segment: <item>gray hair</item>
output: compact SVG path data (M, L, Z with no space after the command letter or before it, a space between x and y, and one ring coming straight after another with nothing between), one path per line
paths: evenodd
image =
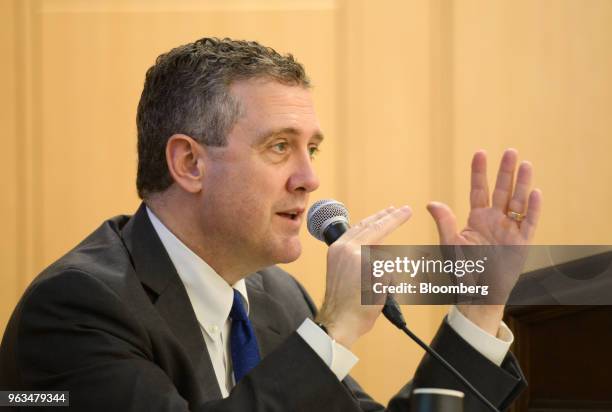
M148 195L166 190L173 182L166 163L165 150L168 139L174 134L185 134L206 145L213 146L223 146L227 144L227 135L242 112L240 102L230 95L229 87L233 82L260 77L269 78L284 84L310 88L310 82L301 64L295 60L291 54L283 55L254 41L240 41L228 39L203 38L191 43L180 46L158 57L154 65L148 69L137 113L138 149L137 189L140 197L144 199Z

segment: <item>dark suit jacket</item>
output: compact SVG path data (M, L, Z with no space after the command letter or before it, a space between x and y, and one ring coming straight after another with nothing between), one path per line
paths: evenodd
M263 358L262 362L235 386L228 399L222 399L211 362L195 315L183 285L142 205L134 217L120 216L107 221L74 249L40 274L27 289L10 319L0 349L0 390L69 390L71 409L87 411L336 411L379 411L385 408L367 396L354 380L348 377L341 383L312 349L295 331L306 317L313 317L316 309L308 295L293 277L274 266L250 275L246 280L250 304L250 314ZM500 369L463 341L444 321L432 345L495 404L505 409L525 385L521 370L510 353ZM436 362L425 356L414 378L413 386L465 389ZM390 411L408 411L410 385L406 385L390 403ZM487 410L466 392L466 411Z

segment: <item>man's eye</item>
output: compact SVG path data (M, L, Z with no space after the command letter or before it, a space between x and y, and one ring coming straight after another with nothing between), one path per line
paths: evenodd
M314 158L320 151L320 149L316 146L311 146L313 147L309 147L309 153L311 158Z
M278 142L280 143L276 143L273 147L272 145L273 150L277 152L278 153L284 153L288 150L287 149L288 144L285 142Z

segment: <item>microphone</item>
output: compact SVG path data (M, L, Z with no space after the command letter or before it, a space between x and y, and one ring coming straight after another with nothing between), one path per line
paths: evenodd
M349 229L349 215L348 210L345 205L338 201L333 199L323 199L314 203L310 208L307 215L307 226L309 233L317 239L325 242L328 246L332 244ZM387 295L385 304L382 311L383 315L395 326L404 332L431 356L441 363L444 367L456 377L479 399L493 411L499 412L500 411L483 396L467 379L432 348L424 342L408 329L404 318L400 308L393 296Z
M323 241L328 245L332 244L344 233L349 229L349 216L348 209L341 202L331 199L324 199L316 202L310 207L307 216L307 226L309 233L317 239Z

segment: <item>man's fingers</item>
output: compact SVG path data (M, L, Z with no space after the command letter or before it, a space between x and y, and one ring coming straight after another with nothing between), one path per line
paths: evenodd
M391 206L378 212L366 218L359 222L356 226L365 226L371 222L379 220L379 219L395 210L396 208L393 206Z
M485 208L489 206L489 193L486 169L487 169L486 154L484 151L477 151L473 157L471 167L471 180L470 203L472 209L479 208Z
M521 234L525 240L531 240L536 230L539 219L541 213L542 203L542 195L539 189L535 189L529 194L528 205L527 210L525 218L521 223Z
M496 182L495 188L493 193L492 206L505 214L507 206L513 192L512 190L514 173L516 166L518 155L517 151L514 149L507 149L504 153L501 160Z
M523 214L527 208L527 203L533 172L532 166L529 162L525 161L520 164L518 171L514 192L514 193L508 205L509 211L512 211Z
M343 242L348 241L354 238L359 235L362 231L366 230L371 223L379 220L383 217L389 214L398 208L391 206L365 218L356 225L352 227L338 240Z
M398 227L407 221L412 215L412 209L408 206L404 206L393 210L389 213L382 216L380 219L371 221L358 233L352 239L362 244L377 244Z
M427 205L427 209L435 221L438 231L441 244L450 244L456 235L457 231L457 227L456 218L451 209L445 204L438 202L431 202Z

